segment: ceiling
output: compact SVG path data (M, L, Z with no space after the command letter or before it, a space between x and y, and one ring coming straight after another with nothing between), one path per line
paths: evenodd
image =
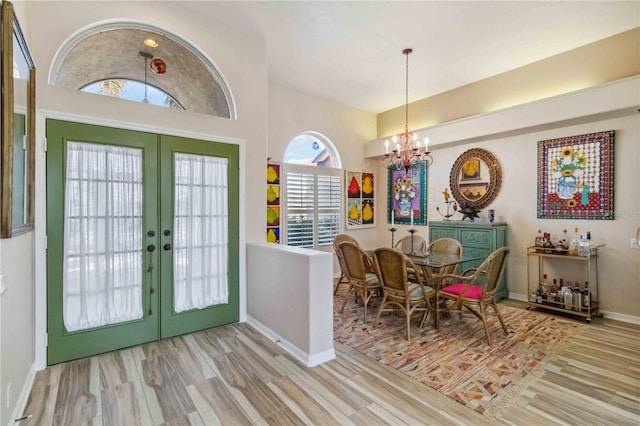
M338 1L322 2L300 1L281 2L271 1L184 1L178 3L182 9L199 15L210 21L234 27L265 39L268 53L269 81L375 113L382 112L405 104L405 58L401 51L408 46L414 50L409 59L409 102L414 101L484 79L640 26L640 1L530 1L419 1L413 2L391 1Z

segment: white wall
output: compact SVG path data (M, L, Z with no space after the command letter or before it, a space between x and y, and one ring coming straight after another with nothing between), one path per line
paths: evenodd
M296 136L305 131L315 131L324 135L334 144L340 155L343 169L353 171L376 171L377 161L364 159L364 145L376 137L376 115L366 112L270 83L269 89L268 152L273 161L281 162L289 142ZM345 231L341 231L352 235L364 247L376 247L376 228ZM384 176L376 176L375 189L377 194L383 195L384 185ZM339 266L334 258L334 272L339 273ZM384 217L377 216L376 221L378 225L384 221ZM333 252L332 247L327 247L326 251Z
M33 273L34 269L33 237L34 232L1 241L2 261L0 265L7 288L6 292L0 296L0 339L2 343L0 347L0 395L1 409L0 424L9 424L9 416L16 403L31 369L34 356L34 311L33 307L34 289Z
M333 346L333 281L331 270L332 256L328 253L266 242L247 245L248 270L247 275L248 307L248 321L283 347L307 366L314 366L334 358L335 354Z

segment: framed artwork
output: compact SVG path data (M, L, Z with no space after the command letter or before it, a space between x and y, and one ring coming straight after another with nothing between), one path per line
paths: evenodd
M461 181L476 180L481 180L480 170L480 158L472 158L465 161L461 168Z
M346 177L345 181L346 187L346 200L345 204L346 210L346 229L368 228L375 227L375 201L374 178L373 173L365 172L346 171Z
M462 183L458 185L458 189L465 199L472 201L476 201L482 198L487 192L488 187L490 183L482 182L477 183Z
M267 201L266 220L266 242L280 243L280 168L280 164L272 163L267 163L266 176L266 197Z
M614 130L542 141L538 141L538 193L537 218L572 219L597 219L610 220L614 219Z
M419 225L427 225L427 167L425 163L415 163L406 174L404 167L399 170L394 166L389 167L388 172L388 222L394 224Z

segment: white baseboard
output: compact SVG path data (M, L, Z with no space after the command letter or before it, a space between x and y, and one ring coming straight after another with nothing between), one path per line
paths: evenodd
M640 324L640 317L636 316L629 315L608 311L602 311L601 309L600 313L601 312L605 318L633 324Z
M314 367L335 358L335 352L334 348L320 353L311 355L305 352L290 342L280 336L268 327L249 315L247 315L247 323L271 340L275 342L290 354L308 367Z
M508 298L511 299L527 302L528 300L527 296L522 294L514 293L510 291L509 294Z
M23 416L24 409L25 409L32 386L35 378L36 371L35 362L31 366L24 383L13 410L10 418L9 419L9 425L15 425L14 420Z
M603 317L605 318L633 324L640 324L640 317L608 311L599 310ZM508 298L520 301L529 302L526 295L510 292Z

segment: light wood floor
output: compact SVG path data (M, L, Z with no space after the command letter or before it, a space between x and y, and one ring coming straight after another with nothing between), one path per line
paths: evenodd
M247 324L235 324L59 365L38 372L24 414L32 416L21 425L189 425L224 425L351 424L366 425L389 424L486 424L488 419L402 374L341 345L336 344L337 358L318 367L306 368ZM576 424L583 425L639 425L640 418L640 327L608 320L596 318L586 332L573 340L544 371L542 377L527 387L521 397L505 408L493 424L504 425Z

